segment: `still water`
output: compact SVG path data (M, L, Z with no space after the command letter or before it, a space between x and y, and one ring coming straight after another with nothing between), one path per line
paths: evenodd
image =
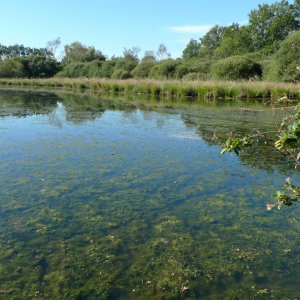
M149 101L101 98L97 96L13 91L0 91L0 299L300 299L300 206L266 211L266 204L272 202L272 194L281 187L286 177L291 175L295 183L300 177L278 154L271 151L269 146L258 142L239 157L231 155L220 156L220 147L212 139L214 132L221 136L232 129L243 135L255 128L266 131L271 129L282 116L281 112L256 103L201 103L187 104L148 100Z

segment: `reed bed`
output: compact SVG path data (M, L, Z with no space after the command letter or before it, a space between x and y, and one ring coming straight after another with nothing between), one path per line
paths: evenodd
M249 99L276 100L283 97L295 100L300 100L300 84L265 82L251 82L221 81L189 81L167 80L136 80L132 79L126 80L96 79L79 78L75 79L49 78L51 79L0 79L0 85L5 86L20 86L49 87L73 89L89 89L95 91L100 91L128 95L132 94L149 95L164 98L169 97L175 99L204 99L208 100L225 99Z

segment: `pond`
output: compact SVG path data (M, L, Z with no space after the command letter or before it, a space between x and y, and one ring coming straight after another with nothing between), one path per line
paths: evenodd
M223 135L231 129L244 134L254 129L269 130L281 119L283 112L255 102L199 102L185 104L180 102L117 98L64 92L50 92L1 90L0 98L0 299L270 299L300 299L300 206L267 211L266 204L272 202L272 194L281 187L286 177L291 176L296 183L300 176L278 154L271 151L269 146L259 142L238 157L230 154L220 156L220 146L213 141L213 134Z

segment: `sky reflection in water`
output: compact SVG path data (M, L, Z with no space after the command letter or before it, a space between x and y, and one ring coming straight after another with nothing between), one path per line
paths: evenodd
M220 148L211 141L213 131L222 134L232 128L244 133L254 128L269 129L280 116L271 111L256 113L242 110L236 105L201 105L191 110L174 107L149 109L140 103L129 104L97 99L88 96L2 91L0 95L0 190L0 298L7 299L182 299L268 299L298 298L300 294L299 208L295 206L281 211L266 211L266 204L272 201L271 196L282 184L287 175L292 175L295 180L300 177L282 161L275 163L278 157L267 149L253 148L239 158L232 155L220 156Z

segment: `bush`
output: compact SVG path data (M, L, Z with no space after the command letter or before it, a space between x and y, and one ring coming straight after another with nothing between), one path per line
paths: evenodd
M118 69L116 70L115 70L111 77L113 79L127 79L132 78L132 76L129 71Z
M23 64L22 65L21 59L17 58L8 58L10 59L6 59L0 62L0 77L5 78L14 78L27 77L28 75Z
M250 78L259 77L259 79L262 75L262 66L258 63L251 59L246 56L233 56L219 61L212 66L212 74L215 79L228 80L238 80L245 79L249 80Z
M175 74L175 78L177 79L181 79L187 74L188 74L190 70L188 66L184 64L180 64L176 66Z
M99 71L99 77L102 78L111 78L112 75L114 70L114 65L115 67L116 61L114 60L108 60L110 61L106 61L101 64L101 69Z
M262 62L263 77L262 75L263 80L270 81L277 81L279 80L279 76L278 69L279 71L278 63L274 60L276 59L272 58Z
M115 62L113 61L107 61L103 62L96 60L98 61L94 61L86 63L81 62L71 63L69 64L64 66L63 70L58 73L57 76L60 77L76 78L81 77L90 77L105 78L109 78L112 76L114 68Z
M168 59L156 64L151 68L150 73L150 77L158 79L170 79L175 78L175 74L176 68L179 63L179 62L176 61L171 59Z
M46 77L51 77L53 76L59 71L60 67L58 62L54 59L41 55L31 55L21 60L27 72L29 77L39 78Z
M139 64L132 70L131 74L136 78L145 78L149 77L150 71L152 67L153 67L155 63L151 61L145 61L147 62L142 62Z
M86 72L85 63L81 62L77 62L75 63L71 63L65 66L64 66L63 70L58 73L57 76L59 77L63 77L74 78L87 76Z
M197 74L197 78L193 80L206 80L211 78L211 72L212 60L202 59L197 58L188 61L187 65L190 70L190 74L191 73ZM196 76L194 75L188 75L191 76Z
M277 73L277 79L285 81L299 81L300 79L300 64L300 31L297 31L290 34L283 42L279 50L275 55L273 65L274 70L275 68L275 73Z

